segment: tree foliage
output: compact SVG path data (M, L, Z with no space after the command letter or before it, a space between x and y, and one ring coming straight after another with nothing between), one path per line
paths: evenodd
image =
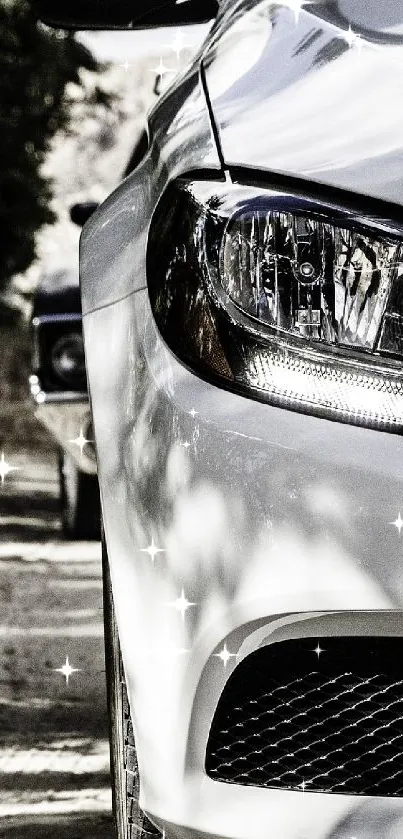
M72 33L51 30L35 20L29 3L24 0L0 0L0 296L13 275L25 271L35 259L35 234L45 225L54 222L54 215L50 207L52 196L52 184L44 175L41 168L55 133L68 128L70 107L68 92L72 84L80 87L85 95L91 96L94 102L109 107L111 100L99 84L86 91L82 71L98 72L101 68L97 61Z

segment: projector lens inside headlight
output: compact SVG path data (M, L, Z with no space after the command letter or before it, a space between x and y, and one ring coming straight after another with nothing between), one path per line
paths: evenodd
M395 430L403 428L403 378L400 371L403 352L403 225L346 208L272 190L233 184L191 182L182 180L170 187L157 208L149 237L148 274L150 299L156 322L167 343L182 361L216 383L275 404L350 422Z

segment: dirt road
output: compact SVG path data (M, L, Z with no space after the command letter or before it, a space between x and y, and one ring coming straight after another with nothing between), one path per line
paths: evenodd
M61 541L58 514L58 492L55 457L35 460L28 452L5 452L7 462L20 468L7 474L0 490L0 839L28 835L33 839L112 839L112 828L103 646L101 556L99 543L74 543ZM60 670L67 661L75 671L67 678Z

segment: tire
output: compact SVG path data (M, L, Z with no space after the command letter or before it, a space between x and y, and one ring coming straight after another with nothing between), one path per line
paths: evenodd
M107 552L104 538L102 538L103 585L104 605L105 659L107 682L107 692L113 807L117 839L161 839L161 834L139 807L139 776L133 728L127 693L114 610Z
M101 539L100 515L100 502L98 480L97 475L89 474L79 469L74 460L67 452L61 450L59 454L59 469L60 509L63 535L67 538L76 540L80 539L97 540Z

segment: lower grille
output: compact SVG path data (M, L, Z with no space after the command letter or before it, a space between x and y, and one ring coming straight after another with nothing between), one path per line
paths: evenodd
M238 665L226 684L215 713L206 751L206 772L213 779L235 784L362 795L394 796L403 795L403 640L393 638L345 638L291 640L270 645L253 653Z

